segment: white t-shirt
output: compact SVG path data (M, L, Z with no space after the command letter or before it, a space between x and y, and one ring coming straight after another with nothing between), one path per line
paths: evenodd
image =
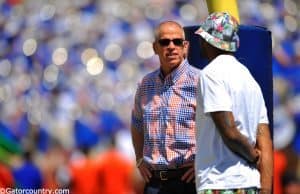
M247 137L250 143L255 147L257 127L259 123L268 123L267 113L261 89L246 67L240 63L232 55L221 55L216 58L202 70L198 87L196 118L197 132L196 176L196 185L198 191L206 189L229 189L255 187L260 188L260 175L258 170L249 166L245 160L234 153L225 145L209 113L219 111L231 111L234 116L236 126L243 135Z

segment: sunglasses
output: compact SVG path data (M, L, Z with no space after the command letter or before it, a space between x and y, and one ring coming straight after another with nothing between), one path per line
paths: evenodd
M177 38L173 39L159 39L158 42L161 46L167 46L171 43L169 42L174 42L172 43L176 46L182 46L184 41L184 40L180 38Z

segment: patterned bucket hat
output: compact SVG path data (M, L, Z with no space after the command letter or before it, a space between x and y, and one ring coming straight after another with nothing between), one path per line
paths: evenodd
M234 52L238 49L239 45L239 38L237 34L238 28L238 21L232 16L225 12L216 12L211 14L210 14L205 21L201 24L200 23L200 28L194 33L199 35L204 39L210 44L213 46L226 51Z

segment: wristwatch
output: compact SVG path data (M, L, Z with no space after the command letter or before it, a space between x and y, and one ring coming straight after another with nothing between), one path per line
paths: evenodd
M136 162L136 165L138 169L141 164L142 164L143 160L143 157L139 158Z

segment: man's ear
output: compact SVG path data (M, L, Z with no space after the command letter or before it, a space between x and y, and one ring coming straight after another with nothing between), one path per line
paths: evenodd
M152 46L155 54L157 54L157 46L156 42L153 42Z

